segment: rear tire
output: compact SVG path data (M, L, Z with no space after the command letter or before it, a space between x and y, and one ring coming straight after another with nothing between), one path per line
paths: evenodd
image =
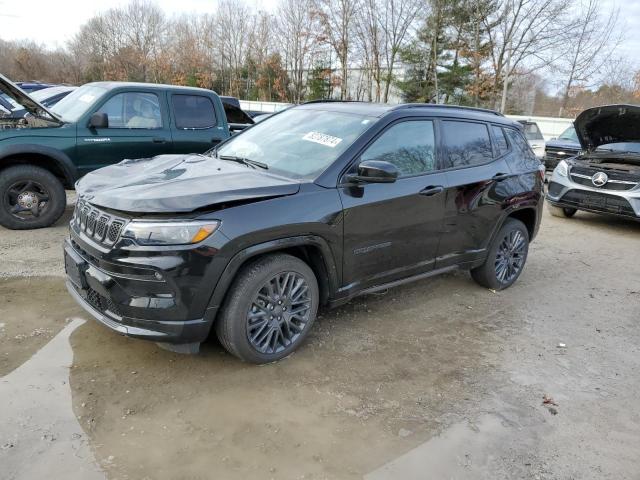
M564 218L570 218L574 216L578 209L566 207L560 207L549 205L549 209L552 216Z
M509 287L518 279L525 265L528 253L529 241L529 234L525 225L518 219L508 218L492 241L487 257L483 265L471 270L471 276L479 285L496 290L501 290Z
M219 341L228 352L244 361L259 364L274 362L289 355L302 344L315 320L319 303L319 291L316 278L310 267L303 261L293 256L285 254L274 254L257 259L241 269L229 290L215 327Z
M22 230L48 227L57 221L62 215L66 206L66 196L64 188L60 180L47 170L31 165L15 165L0 171L0 225L13 230Z

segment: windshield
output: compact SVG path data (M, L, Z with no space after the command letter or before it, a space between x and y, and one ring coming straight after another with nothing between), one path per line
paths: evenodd
M524 131L527 140L543 140L544 138L536 123L523 123Z
M558 138L559 139L572 141L577 143L579 142L575 128L572 126L566 129L566 130L562 132Z
M640 153L640 142L622 142L616 143L606 144L598 147L595 151L625 152L636 153Z
M367 129L374 124L377 118L367 116L329 111L321 111L314 109L294 108L273 116L231 139L217 150L218 157L227 156L240 157L263 163L276 173L295 178L314 178L332 163Z
M95 102L99 98L108 90L103 87L92 85L87 85L77 89L61 100L54 106L50 110L61 118L64 122L76 122Z

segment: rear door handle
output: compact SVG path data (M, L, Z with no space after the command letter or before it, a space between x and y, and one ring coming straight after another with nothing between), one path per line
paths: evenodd
M156 137L152 139L153 143L166 143L166 139L161 137Z
M442 186L428 186L419 192L420 195L425 196L432 196L440 193L444 191L444 187Z
M500 181L510 177L513 175L506 173L496 173L492 178L492 180L496 181Z

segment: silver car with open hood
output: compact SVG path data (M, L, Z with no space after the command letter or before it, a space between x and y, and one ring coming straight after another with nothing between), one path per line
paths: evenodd
M582 150L576 157L560 161L554 171L550 181L547 196L553 215L571 217L579 210L615 215L640 221L640 106L632 105L609 105L586 110L579 115L574 123Z

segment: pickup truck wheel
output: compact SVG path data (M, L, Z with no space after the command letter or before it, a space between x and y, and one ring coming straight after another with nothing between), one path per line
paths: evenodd
M59 219L63 213L66 205L66 195L62 183L50 172L42 168L30 165L17 165L6 168L0 172L0 225L10 229L19 230L40 228L49 226Z
M528 253L529 243L529 236L527 228L521 221L510 218L505 223L495 237L490 247L488 255L483 265L471 270L472 278L479 284L487 288L501 290L509 287L518 279L525 265Z
M276 254L263 257L245 267L240 271L231 288L216 324L216 333L222 345L232 354L245 361L260 364L272 362L287 356L302 344L316 317L319 301L319 292L316 277L308 265L296 257L284 254Z

